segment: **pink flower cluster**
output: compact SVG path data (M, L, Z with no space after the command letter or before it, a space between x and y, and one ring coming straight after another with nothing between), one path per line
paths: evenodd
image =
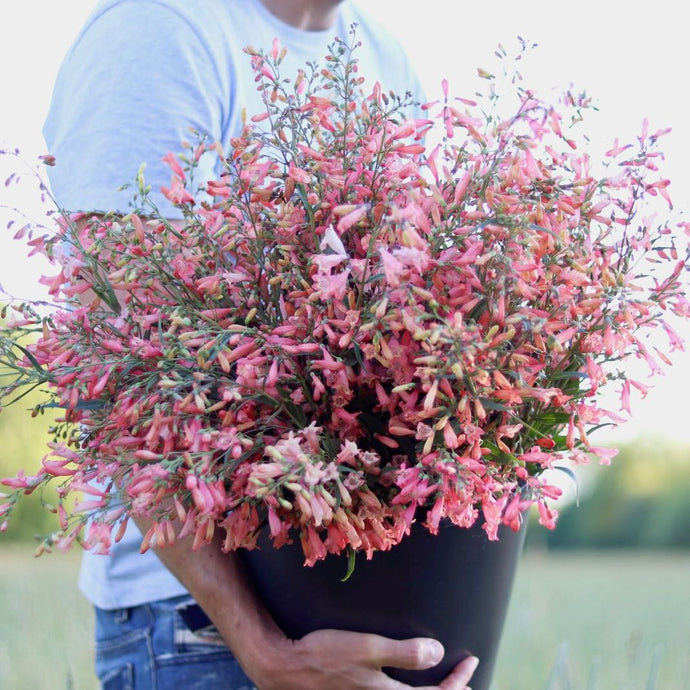
M607 175L595 178L587 156L564 133L568 115L580 116L589 103L569 94L559 110L521 89L519 110L505 121L486 115L485 103L449 98L423 107L428 119L405 119L405 100L385 93L377 83L366 96L350 48L336 43L322 71L301 72L291 86L279 73L281 54L250 51L267 108L232 144L223 175L204 187L212 201L198 199L189 174L206 145L190 146L182 157L168 156L173 178L165 194L184 212L185 222L170 224L149 208L122 218L65 218L60 237L37 242L50 257L65 242L71 245L49 287L65 304L45 318L22 306L24 321L6 329L5 342L41 322L42 337L15 358L25 378L44 377L65 414L39 474L2 480L11 490L0 510L7 514L20 494L57 479L62 530L50 540L63 548L79 537L88 548L106 552L131 515L154 519L142 548L193 535L196 548L223 531L226 550L254 546L260 527L266 526L276 546L299 537L308 563L351 548L371 554L399 543L417 518L435 533L442 518L466 528L480 518L492 540L502 523L518 530L529 505L538 504L542 524L552 527L557 515L548 502L559 494L541 475L563 456L583 463L591 454L607 462L615 452L590 443L591 428L623 419L599 405L599 390L619 380L623 410L629 410L630 387L647 390L622 370L625 360L642 357L656 373L668 357L647 347L646 335L660 326L680 346L667 315L690 316L686 292L688 223L673 227L644 212L647 201L667 197L668 182L657 172L659 132L643 131L634 146L618 146L606 153ZM440 129L441 141L431 149L424 141ZM82 498L68 510L66 498L77 492Z

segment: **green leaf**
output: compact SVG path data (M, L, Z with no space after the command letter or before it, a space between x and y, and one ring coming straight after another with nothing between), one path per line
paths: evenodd
M348 555L348 564L347 571L345 575L340 581L345 582L350 578L354 571L356 558L356 553L352 546L348 546L347 557Z
M43 381L41 381L29 386L25 391L19 394L14 398L4 404L6 407L17 402L23 398L31 393L42 385ZM42 408L48 405L41 405Z
M551 378L555 380L564 379L585 379L589 376L585 373L577 370L566 370L551 374Z
M505 412L511 412L512 410L504 404L496 402L490 399L480 397L479 399L483 407L486 409Z
M102 409L106 404L105 402L97 400L90 400L86 401L78 401L74 409L87 410ZM42 409L66 409L65 405L53 402L41 404Z
M345 353L341 358L344 364L349 366L353 366L357 364L361 366L363 365L363 361L361 352L361 348L357 342L353 342Z
M44 368L36 359L28 349L18 343L13 343L29 360L34 368L38 371L45 374L46 372Z
M283 400L282 402L285 409L291 418L299 428L305 428L308 424L307 418L302 408L298 405L289 400Z

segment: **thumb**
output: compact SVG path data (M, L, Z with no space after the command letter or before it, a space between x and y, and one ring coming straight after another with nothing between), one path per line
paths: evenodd
M436 665L443 659L444 649L441 643L436 640L428 638L413 638L405 640L395 640L383 637L373 636L371 648L372 660L380 667L386 666L411 670L421 670L430 668Z

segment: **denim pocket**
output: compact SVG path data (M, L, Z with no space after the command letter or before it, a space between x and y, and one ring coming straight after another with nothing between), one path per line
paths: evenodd
M100 690L134 690L134 670L132 664L127 664L119 668L109 671L102 676L100 686Z
M191 598L177 602L172 613L172 636L173 646L172 653L156 655L157 678L161 689L183 687L187 690L252 690L253 684L246 676L215 627L211 624L191 630L179 611L195 603Z
M174 651L169 654L156 655L156 674L160 689L184 688L186 690L253 690L253 686L215 628L207 628L194 632L190 631L182 619L176 615L174 622Z
M150 617L145 610L124 609L112 611L96 610L95 669L103 690L144 690L155 687L155 681L152 656Z
M174 641L175 653L179 654L196 653L216 653L220 651L228 651L225 642L214 626L192 632L187 627L182 620L175 621L174 630Z
M183 617L181 612L191 606L196 606L190 598L177 605L173 615L173 639L176 653L182 654L189 653L212 653L217 652L221 649L227 651L226 644L215 626L209 621L205 621L209 624L191 629L188 623Z
M147 630L134 630L111 638L97 640L95 644L96 659L102 658L104 659L113 656L121 656L131 652L135 652L140 649L150 649L149 640L150 636Z
M213 625L191 631L184 621L178 610L194 602L187 597L153 602L137 607L112 611L96 610L96 672L101 682L101 690L252 690L253 686Z

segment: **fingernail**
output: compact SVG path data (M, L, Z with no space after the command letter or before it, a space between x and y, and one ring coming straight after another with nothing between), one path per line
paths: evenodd
M444 654L444 648L441 643L432 640L429 644L428 650L430 662L435 665L439 663L443 658Z
M477 667L479 663L479 659L475 656L471 656L470 658L469 656L468 662L472 671L476 670Z

